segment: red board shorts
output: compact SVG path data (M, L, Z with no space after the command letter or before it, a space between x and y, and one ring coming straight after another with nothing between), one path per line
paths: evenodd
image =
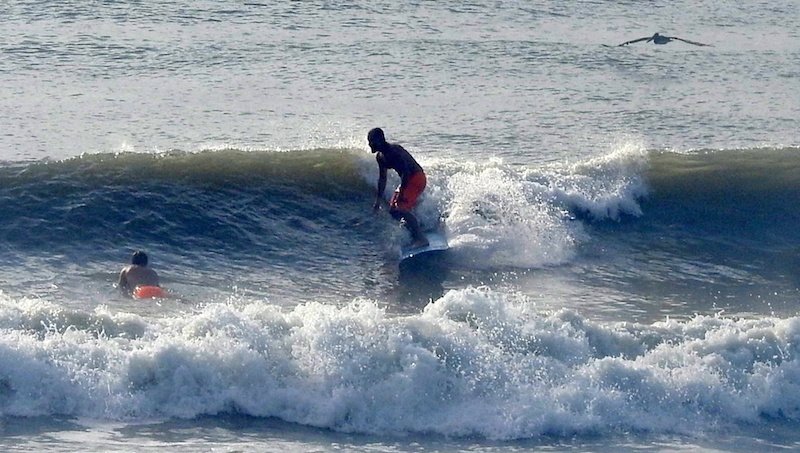
M136 287L132 294L134 298L139 299L159 298L163 298L168 297L166 293L161 287L155 286L140 285Z
M390 208L406 212L410 212L416 204L419 197L425 189L427 181L425 173L420 170L410 176L408 182L405 186L401 185L396 189L390 202Z

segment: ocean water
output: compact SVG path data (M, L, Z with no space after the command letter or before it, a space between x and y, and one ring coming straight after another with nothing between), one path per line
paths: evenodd
M0 6L0 447L4 451L702 451L785 451L800 448L800 132L800 39L797 2L489 2L182 1L92 2L10 0ZM364 138L377 125L416 156L429 177L417 214L424 225L446 231L449 251L399 262L398 251L409 235L386 214L371 212L378 170ZM157 301L130 301L114 288L118 272L136 249L144 249L173 297ZM617 44L657 32L711 45L702 48L682 42Z

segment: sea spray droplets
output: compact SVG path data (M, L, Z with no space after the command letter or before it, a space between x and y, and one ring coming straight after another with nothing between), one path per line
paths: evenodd
M500 266L535 267L565 262L572 256L576 237L579 233L579 225L568 223L565 211L541 197L541 191L539 185L524 180L524 172L494 159L487 163L470 163L446 169L449 174L446 181L446 195L449 199L446 213L451 247L479 266Z
M642 214L638 201L648 193L644 173L648 166L647 153L643 145L632 142L624 142L607 154L576 164L552 166L539 172L535 171L528 172L528 180L539 182L546 187L547 197L567 209L581 213L587 213L596 220L610 219L618 219L622 214L638 216Z

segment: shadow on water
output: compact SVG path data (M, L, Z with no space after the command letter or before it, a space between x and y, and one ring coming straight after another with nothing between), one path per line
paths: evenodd
M450 274L450 268L447 250L443 251L434 251L418 255L400 262L398 280L397 299L404 311L420 311L429 303L442 297L444 293L444 283Z

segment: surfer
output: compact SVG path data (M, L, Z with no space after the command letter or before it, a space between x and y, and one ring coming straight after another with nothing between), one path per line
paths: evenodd
M659 33L655 33L655 34L649 37L644 37L624 42L617 46L623 46L642 41L651 42L651 41L655 44L666 44L674 40L680 41L699 46L711 46L708 44L706 44L688 40L677 37L673 37L661 35Z
M393 218L401 221L412 235L412 247L423 247L428 245L428 241L422 232L417 219L411 212L417 203L419 197L426 187L426 176L422 168L406 149L399 145L386 142L383 130L379 128L374 128L368 132L368 142L372 152L376 154L379 171L379 176L376 200L373 207L375 211L380 210L387 182L387 169L394 169L402 180L395 191L389 204L389 212Z
M118 288L127 294L136 297L142 297L139 293L147 293L149 297L159 297L154 293L161 293L160 288L159 278L156 272L147 266L148 262L148 257L146 253L142 251L137 251L132 255L131 264L123 268L119 275ZM153 288L159 288L159 290L153 290Z

